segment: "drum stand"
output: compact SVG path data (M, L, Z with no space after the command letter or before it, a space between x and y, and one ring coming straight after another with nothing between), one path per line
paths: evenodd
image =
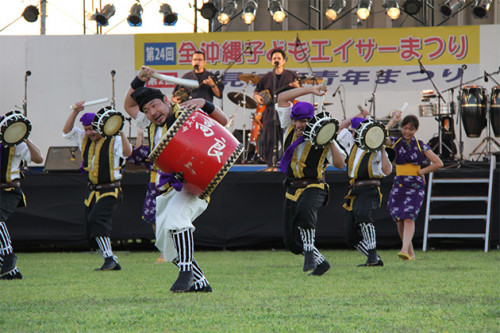
M482 139L482 140L470 154L470 156L478 155L477 159L474 161L478 161L482 154L483 156L489 160L491 157L492 152L491 147L491 143L495 144L497 148L500 148L500 143L495 140L495 139L491 137L491 124L490 120L489 115L490 110L488 110L487 117L487 123L488 133L486 137ZM481 151L479 153L478 150L482 147Z
M234 118L240 107L243 109L243 119L244 119L242 127L242 143L244 148L241 159L242 161L246 161L248 156L248 151L246 143L246 96L245 92L249 84L250 83L245 83L245 85L242 90L241 95L243 96L242 100L238 103L234 113L230 116L228 123L225 128L230 128L232 125Z

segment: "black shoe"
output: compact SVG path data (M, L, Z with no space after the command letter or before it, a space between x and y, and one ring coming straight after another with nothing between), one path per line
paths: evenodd
M305 252L304 253L304 262L303 271L305 272L316 269L316 265L313 251L307 251Z
M190 271L180 271L177 279L172 286L170 290L171 291L175 293L188 292L193 284L194 279L192 270L188 270Z
M370 266L374 266L377 265L379 259L380 259L377 253L376 249L370 249L372 250L368 250L368 257L367 264L368 262Z
M325 259L322 263L317 266L316 267L309 275L316 276L320 276L327 272L330 268L331 267L328 261Z
M106 258L105 259L104 263L101 268L97 268L94 270L99 271L120 270L121 270L121 266L117 263L113 256L111 256Z
M198 292L207 293L212 292L212 290L211 286L207 284L207 285L202 287L198 289L197 290L194 283L187 292Z
M0 277L2 277L7 274L14 270L16 267L17 257L14 253L10 253L10 254L3 256L3 263L2 267L0 271Z
M0 280L7 280L22 279L22 275L18 270L16 273L12 274L6 274L0 277Z
M357 265L357 267L366 267L371 266L369 267L378 266L382 266L380 267L384 266L384 265L383 261L379 258L377 262L375 263L370 263L367 261L366 263Z

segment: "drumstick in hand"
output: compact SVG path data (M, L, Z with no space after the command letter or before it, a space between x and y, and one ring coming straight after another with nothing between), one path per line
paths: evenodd
M156 72L151 74L151 77L167 82L176 84L182 86L192 88L197 88L199 87L199 83L195 80L179 78L162 74ZM141 72L139 75L143 74L142 73L142 69Z
M103 98L95 100L85 102L83 105L84 107L89 106L95 105L98 104L106 103L110 101L110 99L108 98ZM71 105L70 108L71 109L75 110L77 107L77 105L75 104L73 105Z
M323 104L325 95L321 95L323 96L320 96L318 101L317 108L317 112L323 112ZM322 80L322 84L320 90L321 91L323 92L326 91L327 80L328 79L324 77Z

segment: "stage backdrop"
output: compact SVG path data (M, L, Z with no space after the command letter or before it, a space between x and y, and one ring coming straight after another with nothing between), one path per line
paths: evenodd
M324 101L332 104L327 108L337 118L351 117L358 112L358 104L369 109L374 96L373 112L377 118L384 118L407 103L406 113L419 114L422 90L440 90L446 102L457 101L460 85L480 84L488 95L496 84L492 79L484 81L484 72L493 73L492 77L499 81L500 25L483 25L479 26L465 26L305 31L232 32L181 34L93 35L77 36L0 36L0 115L16 107L22 108L26 93L26 112L33 125L31 136L45 154L50 146L68 146L67 142L61 137L61 130L73 103L80 100L92 100L109 97L117 109L123 111L123 98L138 68L144 63L168 75L179 76L190 70L189 60L193 50L202 49L207 53L208 69L224 73L224 99L216 101L229 117L234 115L233 129L250 129L253 110L239 108L226 97L228 92L241 92L252 97L254 87L238 80L238 74L246 73L262 74L270 70L269 51L276 47L285 48L288 59L286 67L303 75L327 78L329 93ZM438 133L438 122L432 117L421 117L421 127L417 135L426 142ZM484 129L480 138L469 138L463 135L465 158L481 141L488 132ZM170 95L173 86L152 80L150 85L164 88L165 94ZM137 129L132 122L127 122L125 130L134 137ZM453 119L458 137L460 127L456 115ZM88 107L88 111L96 112L102 105ZM332 95L338 87L341 94Z

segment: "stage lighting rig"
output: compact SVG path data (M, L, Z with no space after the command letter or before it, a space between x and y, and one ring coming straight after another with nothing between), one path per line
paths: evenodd
M279 23L283 22L286 17L286 14L284 9L280 1L276 0L269 0L268 6L268 10L270 14L275 22Z
M163 3L165 4L161 4L159 12L163 14L164 18L163 19L163 23L164 25L173 26L175 25L178 19L178 14L174 12L169 4Z
M344 9L346 5L346 1L344 0L333 0L329 5L325 13L326 17L331 20L334 21L338 18L338 16L343 9Z
M242 19L245 23L249 25L253 23L255 19L255 17L258 7L258 3L254 0L247 0L244 5L242 15Z
M399 4L398 0L385 0L383 5L386 11L386 15L392 20L394 20L398 19L400 15L400 11Z
M103 7L101 11L94 14L93 15L91 19L97 21L98 25L101 26L107 26L109 23L109 19L115 14L116 10L114 5L112 4L108 4Z
M142 26L142 20L141 16L143 12L143 9L140 3L137 3L133 4L130 10L130 14L127 19L127 23L128 22L130 26L139 27L137 26Z
M371 10L373 3L373 1L371 0L359 0L356 15L357 13L358 18L362 20L366 20L370 15L371 14Z
M226 1L218 17L218 21L219 21L221 25L227 25L230 21L232 17L235 13L237 8L237 2L233 0L229 0L231 1Z

